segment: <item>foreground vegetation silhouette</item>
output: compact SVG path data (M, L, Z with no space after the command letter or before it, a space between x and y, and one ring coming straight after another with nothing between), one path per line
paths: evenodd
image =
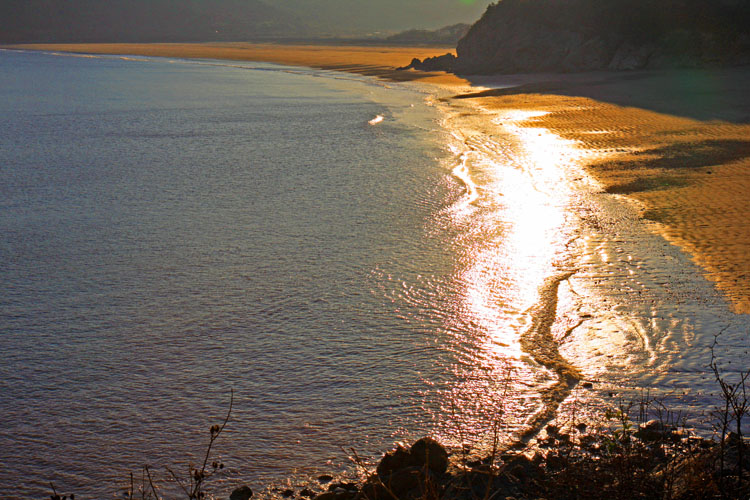
M424 437L408 447L401 445L385 454L374 469L351 448L350 457L357 470L356 480L335 482L332 475L320 475L318 486L296 490L274 488L267 494L277 497L320 500L593 500L597 499L694 500L750 500L750 449L745 435L750 415L749 369L722 372L716 353L720 333L711 347L710 369L719 387L720 402L711 415L716 438L700 437L686 429L686 417L670 410L663 401L643 394L635 401L620 404L606 412L603 424L595 430L573 419L562 427L547 425L530 445L520 441L513 446L500 446L503 429L500 416L490 425L492 437L488 452L478 455L464 433L458 433L463 446L450 451L432 438ZM190 464L187 477L181 477L167 466L164 480L176 484L181 493L177 496L166 495L148 465L143 467L138 481L131 475L125 498L135 500L227 498L208 493L210 478L225 467L223 463L211 459L211 452L230 419L234 397L232 391L228 411L222 423L211 427L209 441L200 464ZM254 494L247 485L233 490L229 500L249 500ZM53 489L52 500L75 500L75 495L61 496Z

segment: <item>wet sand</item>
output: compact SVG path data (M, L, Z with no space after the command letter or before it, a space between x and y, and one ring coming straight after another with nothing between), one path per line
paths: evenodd
M451 86L456 85L466 85L467 81L443 72L396 71L396 68L408 65L414 57L422 59L441 55L450 52L455 54L455 49L448 47L401 47L318 45L287 45L233 42L229 43L110 43L62 44L29 44L4 46L8 48L94 54L109 54L185 58L197 58L265 62L343 71L397 81L417 81Z
M691 255L694 261L705 270L706 275L729 300L735 313L750 314L750 124L715 120L698 120L632 107L621 106L575 95L586 93L572 85L568 96L557 93L527 93L528 87L482 91L470 96L463 96L490 110L519 110L536 112L541 115L526 120L522 126L546 129L563 138L575 141L578 146L596 154L587 162L586 169L606 192L625 197L635 203L650 228ZM712 110L730 116L747 104L745 95L721 96L735 101L736 107ZM627 92L630 88L624 77L616 90ZM644 98L658 100L658 95L651 95ZM687 102L685 113L691 111Z
M395 81L415 81L441 85L491 110L520 110L546 113L526 121L525 126L544 128L598 154L586 166L589 173L608 192L636 203L650 228L690 254L731 302L734 312L750 314L750 124L750 99L746 91L750 82L750 69L728 70L551 75L469 78L475 88L466 92L467 80L440 72L396 71L397 67L408 65L413 57L424 58L453 51L449 48L316 46L228 43L206 44L64 44L22 45L15 48L68 52L262 61L357 73Z

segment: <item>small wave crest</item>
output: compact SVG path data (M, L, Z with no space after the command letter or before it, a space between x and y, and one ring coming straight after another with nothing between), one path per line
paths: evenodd
M460 208L464 208L476 201L479 197L478 193L477 184L471 179L469 164L470 158L473 151L456 133L450 134L463 145L463 147L451 146L450 148L454 154L458 157L458 162L452 169L452 174L462 182L466 189L466 196L460 202Z

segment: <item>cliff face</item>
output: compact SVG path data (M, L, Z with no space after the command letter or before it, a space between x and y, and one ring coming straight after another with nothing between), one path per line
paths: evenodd
M565 72L610 69L628 69L733 65L750 63L750 0L503 0L487 8L483 16L458 43L456 70L465 73Z

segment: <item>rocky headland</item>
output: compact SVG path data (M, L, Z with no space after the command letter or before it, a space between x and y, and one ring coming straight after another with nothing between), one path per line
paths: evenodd
M463 74L476 74L558 72L577 72L581 71L713 67L750 64L750 3L743 0L666 0L658 2L647 0L614 0L605 2L594 0L503 0L490 6L457 45L457 56L414 62L409 67L422 70L440 69Z

